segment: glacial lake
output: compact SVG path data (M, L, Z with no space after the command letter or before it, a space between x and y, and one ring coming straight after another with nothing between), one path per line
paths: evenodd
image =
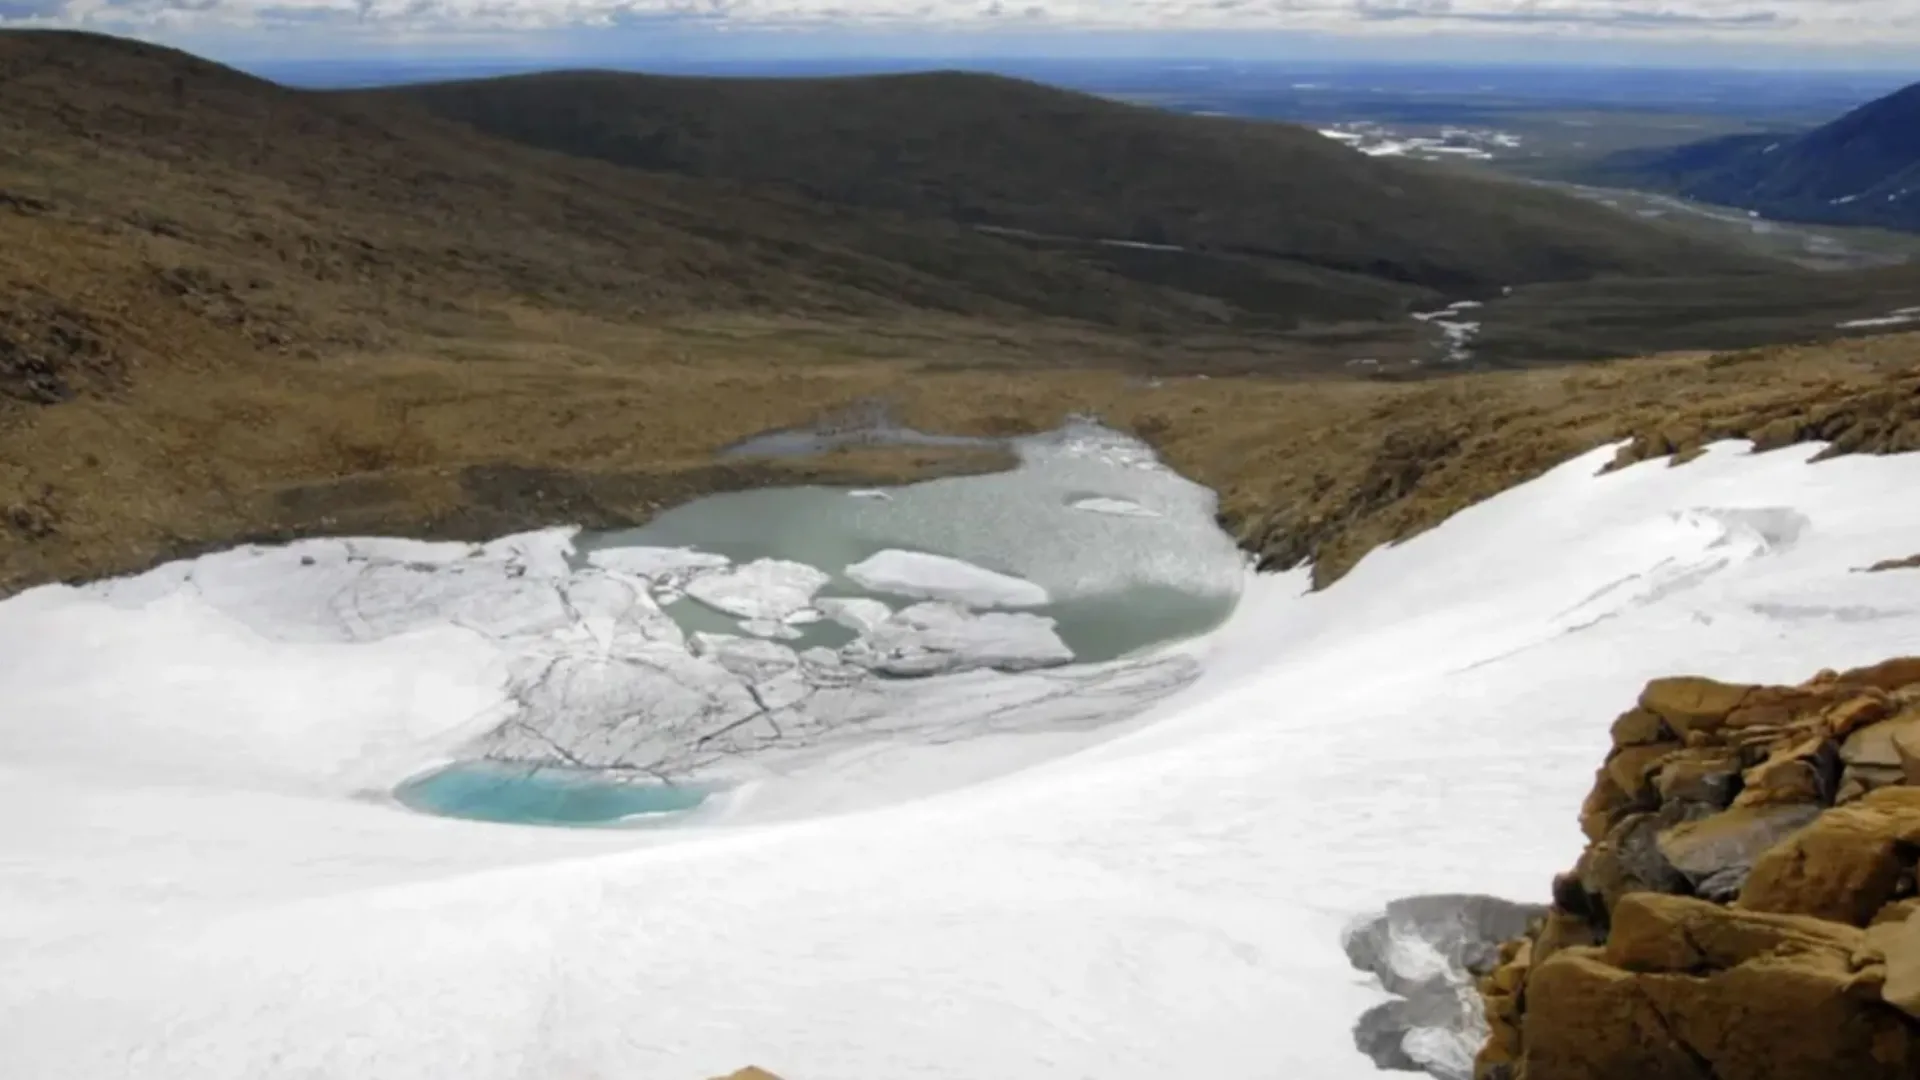
M1221 624L1236 604L1245 568L1244 556L1215 523L1215 493L1166 469L1139 442L1092 423L1077 422L1051 433L1011 441L1021 463L1011 471L866 490L808 486L735 492L705 497L665 512L640 528L583 535L576 543L583 559L596 551L629 547L684 547L726 556L738 564L771 557L806 564L830 575L821 597L865 597L902 607L912 599L866 587L848 577L845 569L881 551L900 550L942 555L1044 587L1050 602L1020 610L1052 618L1076 662L1098 662L1205 633ZM688 632L741 633L739 621L690 597L671 602L666 610ZM829 619L797 626L793 647L839 647L854 639L856 632Z
M641 528L575 535L564 581L507 578L501 619L532 619L531 655L508 667L520 709L514 720L462 748L470 758L408 779L392 795L414 810L477 820L560 826L635 826L670 823L761 761L870 742L905 744L1095 725L1136 711L1198 675L1198 660L1153 651L1217 628L1235 607L1246 571L1245 557L1215 523L1215 494L1163 467L1144 444L1093 423L1072 423L1052 433L1009 441L1019 465L1007 471L877 489L794 487L714 495L669 510ZM565 626L542 624L541 610L564 616Z

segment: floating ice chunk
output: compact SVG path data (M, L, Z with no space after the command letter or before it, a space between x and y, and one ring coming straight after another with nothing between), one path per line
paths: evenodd
M829 575L814 567L801 563L775 559L761 559L732 569L703 575L688 583L685 588L686 594L714 609L747 620L778 621L811 606L812 597L829 581Z
M1032 582L949 557L923 552L887 549L846 568L846 576L867 589L919 599L950 601L974 607L1029 607L1047 604L1050 598L1045 589Z
M1006 671L1020 671L1069 663L1074 656L1057 634L1054 619L1025 613L975 613L948 602L925 602L908 607L841 651L849 662L887 675L916 676L988 668Z
M883 623L894 613L886 603L868 598L825 597L815 601L815 607L832 621L861 633L866 633Z
M847 492L848 497L875 500L892 500L892 494L880 489L858 489Z
M1148 518L1162 517L1160 513L1133 501L1119 498L1105 497L1090 497L1077 500L1070 505L1074 509L1113 516Z
M741 629L746 633L758 638L775 639L797 639L804 635L786 622L769 619L747 619L740 622Z
M686 547L621 547L596 550L588 554L588 562L593 566L637 576L658 584L664 579L685 578L696 572L720 569L730 565L731 561L727 556Z

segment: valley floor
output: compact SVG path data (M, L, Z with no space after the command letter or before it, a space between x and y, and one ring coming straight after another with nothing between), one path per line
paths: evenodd
M1816 444L1764 452L1720 442L1684 466L1653 460L1607 472L1615 448L1593 449L1361 561L1330 587L1311 592L1306 570L1252 577L1238 613L1197 650L1202 676L1114 737L1035 755L1007 742L1000 776L917 798L910 783L864 809L755 817L753 806L806 806L808 791L888 783L886 760L830 758L741 794L731 817L646 832L552 832L427 818L354 797L343 765L427 747L497 695L471 631L429 626L369 642L296 642L164 585L36 589L0 604L0 968L0 1074L257 1080L294 1075L700 1078L755 1062L793 1079L1375 1076L1347 1029L1381 991L1346 965L1340 930L1399 895L1457 889L1537 900L1580 842L1575 809L1608 742L1607 723L1646 678L1684 671L1763 682L1920 651L1920 573L1861 569L1920 552L1920 454L1813 459ZM973 754L963 742L908 754L895 779Z

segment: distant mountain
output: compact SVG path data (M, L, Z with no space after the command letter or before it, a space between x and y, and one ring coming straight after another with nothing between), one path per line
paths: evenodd
M1669 148L1629 151L1608 157L1591 177L1605 183L1670 191L1698 200L1749 209L1782 220L1920 230L1920 83L1858 108L1828 124L1798 135L1740 135Z
M999 76L956 72L802 79L671 77L609 72L564 72L392 88L353 96L388 106L404 101L515 142L641 169L786 188L819 201L1048 236L1149 245L1281 261L1291 266L1455 293L1492 292L1511 284L1596 277L1752 270L1754 262L1673 232L1552 192L1419 163L1368 158L1305 128L1283 124L1177 114Z

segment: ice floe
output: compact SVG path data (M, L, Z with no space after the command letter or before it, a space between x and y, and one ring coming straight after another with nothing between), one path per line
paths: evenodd
M744 619L778 623L810 607L813 596L831 580L830 575L815 567L802 563L779 559L760 559L743 565L695 577L684 587L688 596L716 610Z
M1028 580L1001 573L954 558L926 552L886 549L844 569L847 577L867 589L911 598L950 601L973 607L1032 607L1046 605L1051 599L1046 589Z
M836 623L859 632L869 631L883 623L893 614L892 607L881 601L869 598L823 597L815 600L815 605L820 612Z
M1070 662L1074 656L1056 633L1054 619L1031 614L998 612L976 613L951 603L925 602L904 608L843 649L842 654L853 664L890 675L912 676L986 668L1014 671L1061 665Z

